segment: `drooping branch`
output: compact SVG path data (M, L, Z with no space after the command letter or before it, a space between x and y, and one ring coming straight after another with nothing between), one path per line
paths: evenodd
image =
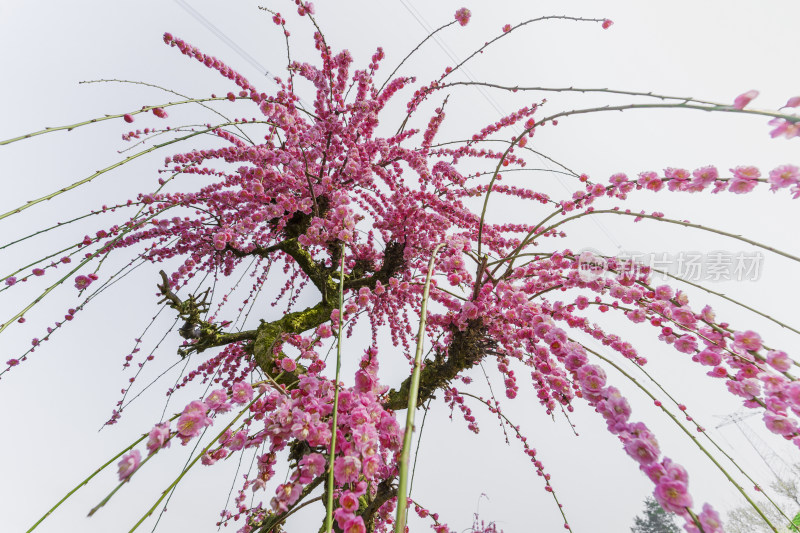
M202 129L174 139L157 144L134 154L93 173L89 176L41 197L26 202L11 210L4 213L0 214L0 219L3 219L27 209L39 203L53 199L53 198L92 181L96 178L116 168L124 165L137 158L165 147L174 144L187 140L194 137L218 130L224 127L237 124L237 122L228 122L218 124L214 126ZM264 121L256 121L256 123L261 123Z
M177 102L170 102L163 104L148 106L143 106L141 109L122 113L107 115L68 125L53 127L47 127L41 130L12 138L3 140L0 140L0 146L27 139L44 134L57 131L71 131L82 126L97 123L101 121L124 118L127 114L131 116L152 111L153 109L162 108L190 103L198 103L227 100L225 97L210 97L197 99L187 98L186 100ZM100 81L118 81L116 80L97 80ZM128 82L132 84L137 82Z
M565 92L588 93L601 93L630 96L638 96L666 100L674 100L719 106L723 106L714 102L696 99L692 97L688 97L665 95L648 92L631 91L606 88L555 87L533 86L508 86L482 81L458 81L441 84L438 88L445 89L449 87L462 86L473 86L490 88L513 92L529 91L536 92Z

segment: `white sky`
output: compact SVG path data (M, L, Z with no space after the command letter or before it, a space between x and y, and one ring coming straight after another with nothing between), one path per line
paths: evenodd
M332 47L350 49L359 68L379 44L387 51L383 76L425 35L420 20L436 28L464 4L474 12L470 25L443 32L441 40L460 59L507 24L551 13L613 19L616 25L604 32L598 25L556 21L533 25L514 34L469 66L475 78L504 84L619 88L727 102L752 87L762 91L753 108L776 108L800 92L796 21L800 19L800 3L776 0L759 9L745 1L597 2L436 2L317 2L318 19ZM174 2L28 2L4 0L0 7L1 92L0 138L176 99L149 88L117 84L78 85L79 81L104 78L146 81L197 97L235 89L228 81L164 45L160 36L167 30L227 62L268 93L275 85ZM22 531L85 475L150 426L163 407L163 384L132 406L120 425L97 434L129 376L118 372L123 358L155 309L156 268L145 267L108 292L71 325L0 382L0 498L4 531ZM722 170L741 164L756 164L766 171L782 163L800 164L800 140L770 140L765 118L693 112L631 112L571 118L538 133L533 147L601 182L613 173L715 164ZM459 532L468 527L478 507L484 520L495 520L506 531L559 531L560 516L515 442L506 448L494 419L482 415L482 433L475 437L438 405L426 420L413 495ZM582 437L574 438L564 420L547 418L525 386L526 372L519 368L521 394L505 411L539 450L575 532L626 532L652 487L605 428L599 416L580 408L573 418ZM122 120L69 132L60 132L0 148L0 213L77 180L120 159ZM744 234L799 256L797 202L763 191L749 195L633 194L628 206ZM173 446L90 520L84 514L114 486L115 472L104 473L43 524L41 531L127 531L174 476L189 450ZM0 241L4 242L115 199L121 201L153 186L163 154L98 179L95 183L0 222ZM651 252L706 250L753 251L742 243L647 223L634 225L614 218L573 226L564 247ZM654 338L648 329L631 337L663 382L708 429L738 406L702 370ZM282 37L257 2L188 1L191 5L270 72L282 75L286 57ZM733 490L684 437L631 386L612 371L608 375L631 397L635 418L653 424L666 455L687 466L696 505L708 501L723 510L740 504ZM174 497L160 526L166 529L210 531L233 480L236 464L192 471ZM797 326L797 264L767 254L760 282L716 284L712 287ZM452 94L442 139L474 132L499 116L485 97L469 88ZM41 330L74 304L74 289L66 286L25 323L2 334L0 361L17 356ZM759 330L770 343L797 354L797 338L714 298L691 292L696 309L708 300L733 327ZM75 238L66 231L0 254L1 275ZM401 72L426 80L453 62L431 42ZM732 426L715 433L765 485L769 473ZM268 4L287 15L293 32L292 57L314 61L307 24L291 16L293 3ZM489 216L529 222L542 217L539 208L493 200ZM547 112L621 100L547 93ZM490 93L496 106L507 113L544 95ZM7 292L0 295L0 318L13 315L32 293ZM537 189L564 196L574 183L536 173ZM172 336L162 347L156 360L165 367L177 360ZM172 124L197 122L196 110L170 110ZM798 461L797 450L787 450L776 436L761 433L788 461ZM296 523L296 532L319 527L320 508ZM630 322L602 316L610 331L630 331ZM152 349L172 320L162 321L142 350ZM132 126L162 125L155 119L141 117ZM384 372L385 382L396 385L404 375L395 375ZM364 348L353 340L353 354ZM419 10L418 20L405 5Z

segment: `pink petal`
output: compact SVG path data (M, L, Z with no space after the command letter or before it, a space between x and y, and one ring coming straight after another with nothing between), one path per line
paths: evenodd
M759 92L756 90L750 90L736 97L734 101L733 107L737 109L743 109L751 101L759 95Z
M787 101L787 103L782 107L794 108L800 106L800 96L796 96L791 98Z

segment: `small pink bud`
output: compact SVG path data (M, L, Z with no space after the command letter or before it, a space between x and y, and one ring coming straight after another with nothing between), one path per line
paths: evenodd
M792 108L799 107L800 105L800 96L796 96L791 98L787 101L787 103L782 107L787 108Z

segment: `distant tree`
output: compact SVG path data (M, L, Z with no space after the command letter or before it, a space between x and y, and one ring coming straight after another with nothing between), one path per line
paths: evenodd
M631 529L631 533L680 533L680 529L675 523L672 515L668 515L664 509L659 505L653 497L649 497L644 500L645 506L643 516L636 516L634 519L634 525Z
M780 477L769 485L773 490L774 502L781 507L781 512L764 498L757 502L761 513L778 527L780 532L800 532L800 464L793 464L790 476ZM772 533L774 530L764 523L763 519L755 509L750 506L743 506L729 512L725 530L731 533ZM791 526L786 520L791 519Z

